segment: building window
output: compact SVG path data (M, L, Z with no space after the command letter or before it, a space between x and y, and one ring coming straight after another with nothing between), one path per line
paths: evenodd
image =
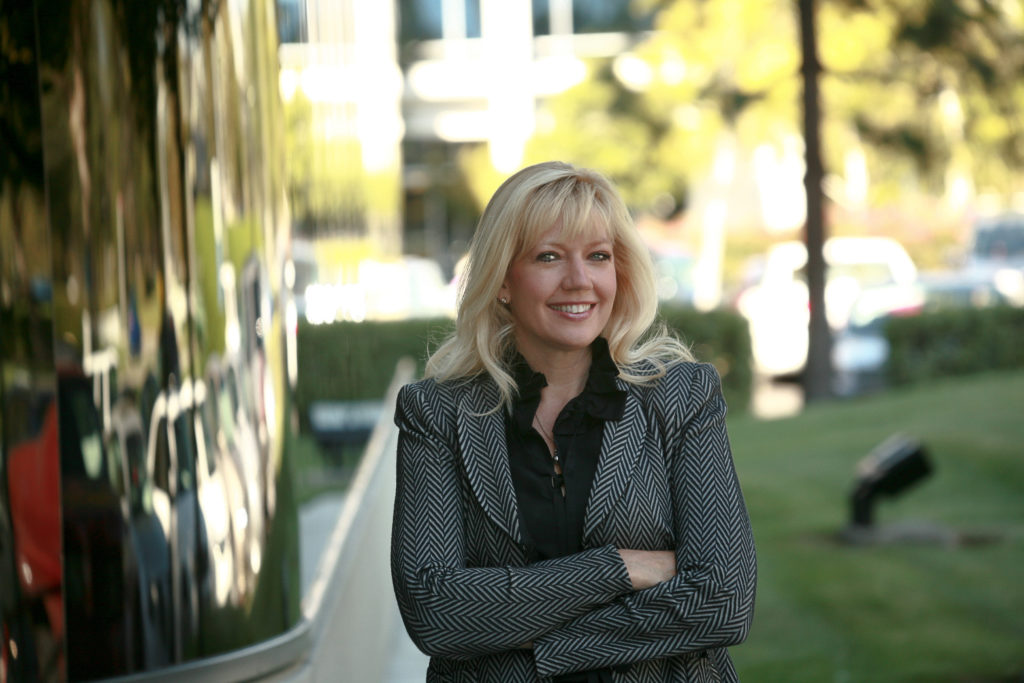
M278 34L280 43L303 43L308 42L307 26L304 0L276 0L276 10Z
M402 44L414 41L441 39L443 30L442 21L442 0L399 0L399 24L400 40Z
M481 34L480 0L399 0L399 22L400 40L403 44L411 41L430 40L445 38L479 38Z
M632 0L532 0L534 35L550 35L555 27L567 25L568 16L560 16L571 10L571 19L572 33L631 32L647 31L653 27L654 10L641 13L634 9Z
M465 0L465 21L466 23L465 30L467 38L480 38L481 36L480 0Z

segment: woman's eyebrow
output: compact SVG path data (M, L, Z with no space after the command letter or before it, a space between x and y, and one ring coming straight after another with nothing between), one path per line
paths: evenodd
M613 241L609 238L600 238L584 244L585 249L593 248L597 246L609 246L613 244ZM535 249L550 247L566 249L567 243L559 241L541 241L535 247Z

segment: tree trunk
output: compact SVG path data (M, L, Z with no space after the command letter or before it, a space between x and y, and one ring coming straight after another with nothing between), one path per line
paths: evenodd
M813 402L830 396L831 356L831 339L824 296L826 268L823 251L826 230L824 225L822 184L823 170L821 158L819 129L820 117L818 79L820 64L818 60L815 26L815 0L798 0L802 59L803 105L806 170L804 178L807 210L805 240L808 255L807 274L810 313L808 354L803 379L805 401Z

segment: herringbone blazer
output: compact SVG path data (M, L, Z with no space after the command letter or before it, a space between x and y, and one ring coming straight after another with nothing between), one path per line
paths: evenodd
M395 420L400 429L391 563L394 588L404 623L415 644L431 657L427 681L532 682L575 671L615 666L614 681L736 681L735 671L725 648L745 639L752 621L756 574L755 553L750 524L733 463L725 422L726 409L717 372L708 364L679 363L653 385L640 387L616 380L628 394L623 418L607 423L584 519L584 551L569 556L529 564L509 466L502 412L493 410L499 399L496 385L485 376L462 382L424 380L404 386L398 396ZM675 549L678 575L646 590L633 591L618 549Z

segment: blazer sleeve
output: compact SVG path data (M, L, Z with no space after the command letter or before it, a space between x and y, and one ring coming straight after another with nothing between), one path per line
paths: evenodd
M756 563L752 532L734 466L725 425L726 408L717 373L711 365L683 364L689 372L670 374L655 393L648 407L652 417L661 421L666 445L674 521L677 576L646 590L636 591L574 619L534 641L534 655L538 673L544 676L607 666L613 666L736 644L744 640L752 623L756 577ZM682 374L689 375L689 381L679 381Z
M630 591L630 582L624 563L614 547L609 546L588 550L574 555L524 566L466 567L466 507L476 503L464 491L454 431L454 408L434 383L422 382L404 387L398 395L395 420L399 430L396 495L391 546L392 579L401 615L412 640L427 655L461 659L514 649L563 623Z

